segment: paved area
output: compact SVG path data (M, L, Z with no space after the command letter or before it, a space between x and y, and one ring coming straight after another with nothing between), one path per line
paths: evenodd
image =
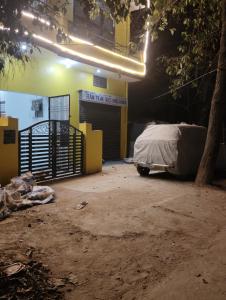
M54 278L60 278L74 276L75 282L64 287L66 299L91 300L95 299L112 300L141 300L162 299L173 300L208 299L215 300L226 299L226 191L213 188L197 188L190 182L179 181L167 175L151 175L146 178L139 177L133 165L116 163L105 166L102 173L64 181L51 185L56 191L57 199L55 203L37 207L16 213L11 217L1 222L0 243L0 252L13 256L17 260L23 261L25 252L29 249L33 249L33 258L46 264L50 269ZM83 210L77 210L76 205L82 201L88 201L88 205Z

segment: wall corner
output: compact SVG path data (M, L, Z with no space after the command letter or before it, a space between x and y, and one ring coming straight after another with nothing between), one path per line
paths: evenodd
M79 125L79 129L83 132L84 136L84 170L85 174L91 174L96 173L102 171L102 148L103 134L101 130L92 130L92 125L89 123L80 123Z

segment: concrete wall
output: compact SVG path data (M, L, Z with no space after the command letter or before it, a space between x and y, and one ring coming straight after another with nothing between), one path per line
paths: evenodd
M48 97L39 96L35 95L18 93L12 92L0 91L0 99L1 101L5 101L5 111L7 116L10 116L14 118L17 118L19 123L19 130L26 128L30 126L35 123L48 119ZM32 102L33 100L37 100L39 99L43 99L43 117L41 118L36 118L35 116L35 112L31 110Z
M84 168L85 174L90 174L98 172L102 170L102 147L103 135L101 130L92 130L92 125L88 123L80 123L79 128L83 133L85 137L84 161Z

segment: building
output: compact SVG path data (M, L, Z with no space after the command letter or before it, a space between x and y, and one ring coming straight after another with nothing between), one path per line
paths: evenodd
M130 19L115 26L112 20L107 19L102 15L92 22L85 17L77 0L71 0L67 10L67 14L60 20L60 25L68 35L70 41L66 44L56 42L57 28L48 31L50 24L48 20L38 19L29 11L23 11L23 22L34 32L33 36L39 45L41 52L37 51L33 54L32 59L25 67L18 64L8 70L4 76L0 78L0 102L4 108L6 114L19 119L19 127L23 129L38 122L49 119L69 121L74 126L78 128L79 123L84 122L92 123L94 129L103 129L103 156L104 160L125 158L127 149L127 127L128 83L139 80L146 74L146 56L148 33L144 48L132 55L128 45L130 41ZM43 23L47 29L43 30L33 24L34 20ZM27 51L26 44L21 45L23 51Z

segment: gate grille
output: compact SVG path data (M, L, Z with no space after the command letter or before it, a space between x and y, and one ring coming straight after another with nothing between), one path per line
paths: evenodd
M34 174L38 181L45 181L53 179L69 177L75 175L79 175L83 173L83 134L81 131L70 125L68 121L49 120L47 121L43 121L33 125L19 132L19 173L20 175L26 172L30 171Z

